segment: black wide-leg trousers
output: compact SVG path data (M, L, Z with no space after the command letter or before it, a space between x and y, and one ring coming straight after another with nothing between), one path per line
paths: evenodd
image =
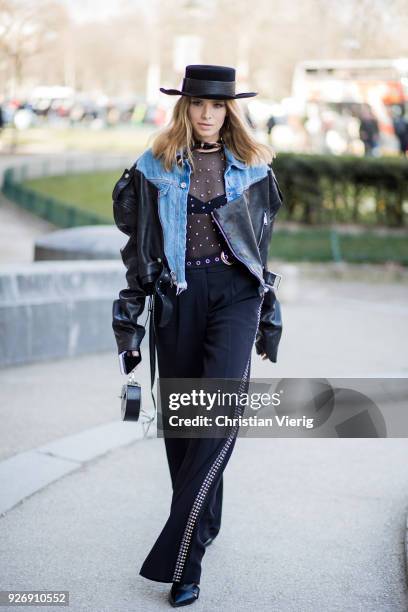
M257 331L263 298L258 292L259 282L242 263L236 262L230 266L224 264L186 270L187 289L177 296L175 285L166 292L173 305L172 318L166 327L158 327L157 295L155 296L153 321L155 328L159 376L163 378L215 378L238 379L244 384L250 378L251 353ZM228 436L216 438L170 438L163 434L173 491L169 517L153 547L142 565L140 575L149 579L162 582L200 583L202 557L205 552L204 542L218 533L221 523L223 492L223 473L235 444L238 427L234 427Z

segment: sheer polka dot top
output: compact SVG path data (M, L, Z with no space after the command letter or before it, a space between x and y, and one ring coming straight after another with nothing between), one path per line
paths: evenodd
M191 174L187 206L187 235L186 258L186 268L204 267L216 264L222 264L221 254L222 250L227 261L233 261L233 256L220 230L210 214L213 209L225 205L227 202L224 183L225 157L222 150L211 152L202 152L193 150L194 170Z

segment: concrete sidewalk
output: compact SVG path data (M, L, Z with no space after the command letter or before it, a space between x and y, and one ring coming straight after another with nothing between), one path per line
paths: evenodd
M23 263L32 262L34 257L34 244L36 239L45 234L56 229L54 225L36 216L7 199L0 192L0 263Z
M405 469L408 439L248 439L240 438L225 472L225 498L222 533L204 555L201 596L194 609L258 610L278 612L353 611L402 611L408 608L404 561L405 516L408 506L408 475ZM120 375L116 353L101 354L1 370L0 375L1 401L0 410L2 459L12 460L45 447L49 461L59 462L69 450L67 436L83 435L83 444L75 444L76 457L66 454L67 474L23 501L0 518L3 545L0 572L2 589L62 589L71 591L71 609L109 612L170 609L166 601L169 585L153 583L138 576L139 568L168 516L171 492L162 439L131 442L131 437L114 440L108 434L121 425L119 391L124 378ZM253 352L251 377L406 376L408 328L407 286L300 279L283 311L285 330L277 364L265 363ZM143 388L145 405L151 405L146 334L142 347L143 360L136 376Z
M408 502L408 474L400 467L406 463L407 440L300 440L249 440L240 438L225 472L225 490L222 531L204 557L200 600L193 605L195 610L297 612L333 611L404 612L407 608L403 545L404 515ZM1 589L58 589L70 591L70 609L76 611L120 612L142 611L146 612L171 609L166 600L169 585L149 581L137 575L142 563L168 516L171 493L162 439L156 439L121 449L89 464L28 499L1 519L2 534Z
M120 388L123 383L114 346L112 352L0 370L0 479L4 477L3 498L8 494L17 504L0 517L2 552L0 563L0 589L57 589L70 591L70 606L73 611L113 612L170 610L166 598L170 585L150 582L138 576L138 571L168 516L171 492L163 439L141 440L137 425L120 422ZM193 610L256 610L272 612L400 612L408 610L404 555L405 518L408 506L407 439L239 439L225 473L224 513L221 534L204 556L200 598ZM282 304L284 332L276 365L262 360L253 352L251 377L408 377L408 283L378 284L384 274L370 276L375 282L339 281L321 274L313 280L299 265L300 276L292 281ZM31 261L33 240L54 227L3 200L0 206L0 261ZM150 394L148 332L141 347L143 359L136 376L142 386L144 405L152 407ZM10 160L0 159L0 173Z
M282 304L284 332L280 345L277 364L261 360L253 349L251 377L355 377L408 377L408 285L366 283L323 279L314 281L301 277L293 283L291 300ZM118 393L125 378L120 374L118 359L112 333L112 352L86 355L72 359L61 359L0 370L0 417L7 427L0 430L0 459L40 446L61 437L74 434L94 426L108 423L120 417ZM148 324L142 346L142 361L136 370L137 378L142 385L144 405L153 409L150 391ZM145 325L148 313L147 306L139 321Z

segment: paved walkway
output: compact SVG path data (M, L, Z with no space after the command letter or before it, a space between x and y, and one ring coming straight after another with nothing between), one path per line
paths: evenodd
M123 378L119 372L116 353L101 354L1 370L0 375L1 402L0 417L7 426L1 430L2 467L12 467L14 480L20 484L38 482L41 490L6 512L0 520L3 535L0 588L70 589L72 610L124 611L169 609L166 599L168 585L150 582L138 576L139 567L167 517L171 493L162 439L138 440L140 433L131 424L121 423L119 393ZM408 448L407 439L239 439L225 474L225 500L222 533L203 559L202 594L194 609L260 610L278 612L351 611L406 611L408 607L404 562L405 518L408 506L408 473L404 469ZM291 299L283 306L285 331L277 365L261 361L254 351L252 377L407 376L408 310L406 285L301 280L292 287ZM150 395L147 343L145 336L142 363L137 374L148 406ZM393 320L384 342L383 322Z
M294 282L289 301L282 303L284 334L280 345L277 364L262 360L253 350L251 377L292 377L408 377L408 285L385 284L381 289L377 284L365 284L360 282L316 281L298 279ZM112 353L83 355L74 359L59 359L0 370L0 418L8 427L0 429L0 460L42 445L59 438L110 422L120 417L118 409L120 386L125 379L120 373L118 360L112 337ZM142 361L136 371L143 388L145 404L151 407L148 330L142 344ZM147 302L140 320L144 325L147 317ZM64 401L56 407L55 398L62 396ZM393 325L387 325L384 336L383 323L392 320ZM26 401L28 387L30 401ZM23 379L26 386L18 385Z
M149 582L137 575L143 560L167 518L171 492L162 439L140 440L140 426L121 422L119 392L123 382L114 348L112 352L0 370L0 489L2 552L0 559L0 589L69 589L71 610L107 612L153 611L170 609L166 599L169 585ZM408 475L405 469L408 446L407 439L239 439L225 473L225 497L222 532L204 556L200 598L194 610L256 610L272 612L383 612L407 611L408 605L404 559L405 518L408 506ZM302 274L282 285L282 302L285 331L277 364L265 363L253 352L251 377L407 377L408 313L408 283L378 284L378 276L369 275L375 282L337 281L321 275L313 281ZM0 261L30 261L34 237L53 228L3 200L0 204ZM138 379L142 385L144 405L151 405L146 333Z
M0 263L25 263L33 261L34 257L34 246L35 240L46 233L57 229L55 226L23 209L7 199L0 193Z
M200 599L194 606L195 610L298 612L358 612L405 612L407 608L403 547L404 517L408 502L408 474L401 467L406 463L407 443L401 440L239 440L225 474L225 497L222 532L204 556ZM166 601L169 585L147 581L138 575L140 566L167 518L171 493L162 440L158 439L123 448L87 465L33 496L1 519L2 536L1 585L2 589L62 589L70 591L71 609L104 612L156 611L170 609Z

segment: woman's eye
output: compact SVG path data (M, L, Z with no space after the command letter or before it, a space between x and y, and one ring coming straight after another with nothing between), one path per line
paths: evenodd
M197 106L202 105L202 101L200 100L192 100L191 103L192 104ZM214 103L214 105L213 106L217 108L221 108L225 106L223 103Z

